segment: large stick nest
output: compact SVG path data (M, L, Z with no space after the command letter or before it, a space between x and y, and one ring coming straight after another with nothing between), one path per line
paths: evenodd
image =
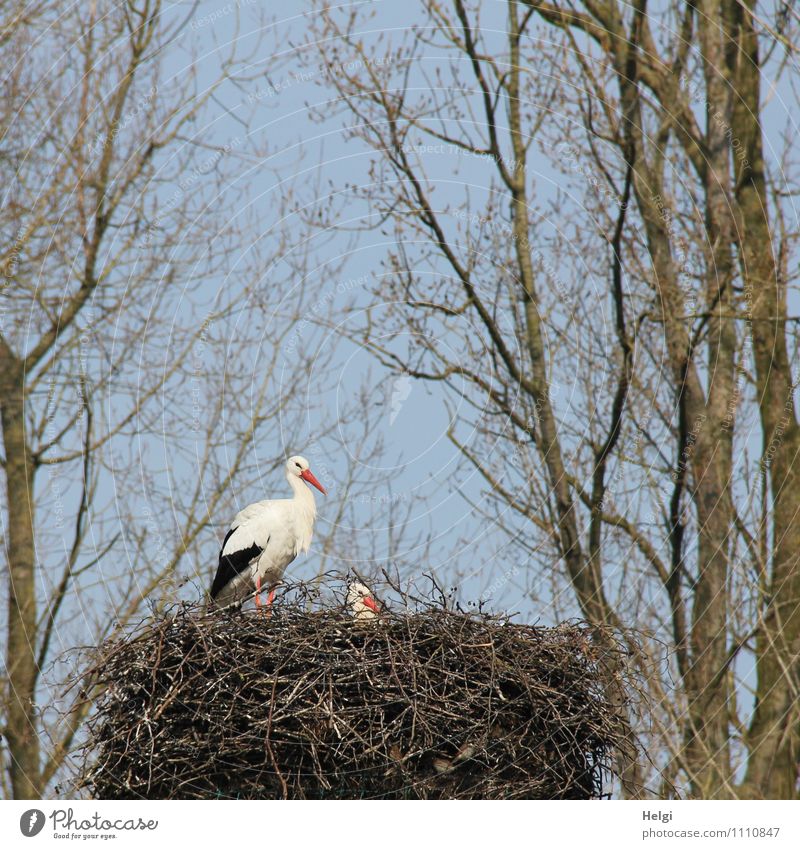
M142 632L104 647L102 659L92 671L92 689L98 695L81 782L95 798L207 799L212 798L589 798L602 796L615 749L620 745L619 706L609 696L620 660L612 640L585 625L564 624L554 629L519 625L478 613L453 612L434 605L400 615L384 612L378 621L356 622L344 605L309 612L303 605L280 602L269 615L219 612L205 617L183 610L146 626Z

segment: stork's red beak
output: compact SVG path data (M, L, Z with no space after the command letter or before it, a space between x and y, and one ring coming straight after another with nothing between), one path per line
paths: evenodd
M313 474L310 470L306 469L301 472L300 477L307 482L315 487L324 494L326 494L326 491Z
M379 606L375 600L368 596L363 597L363 603L375 613L379 613L380 609Z

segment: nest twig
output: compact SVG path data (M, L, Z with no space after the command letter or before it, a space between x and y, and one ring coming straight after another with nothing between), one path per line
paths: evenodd
M576 623L547 629L515 624L480 613L465 613L432 606L359 624L343 605L309 611L299 604L277 604L269 617L243 613L220 613L199 617L186 610L147 625L141 633L106 646L90 677L96 692L101 692L91 724L81 782L95 798L205 799L214 798L589 798L602 796L614 749L621 744L617 708L604 696L614 666L610 639L597 640L593 629Z

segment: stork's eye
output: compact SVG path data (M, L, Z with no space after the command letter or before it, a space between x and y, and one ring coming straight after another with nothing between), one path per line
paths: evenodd
M300 463L298 462L296 462L297 469L298 468L302 468Z

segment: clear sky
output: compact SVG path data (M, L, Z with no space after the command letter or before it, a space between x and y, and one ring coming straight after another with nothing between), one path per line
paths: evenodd
M334 93L323 84L316 55L306 47L308 3L283 3L267 12L274 17L270 26L260 29L261 4L201 2L178 43L167 56L167 65L180 77L190 56L200 56L200 88L217 78L221 60L236 37L241 55L249 55L251 45L258 45L249 62L238 67L237 74L248 83L225 84L215 99L204 127L195 127L196 138L233 149L231 154L253 162L244 174L252 204L263 224L262 239L275 238L279 200L291 192L308 204L351 183L363 184L372 154L362 145L344 140L340 129L349 118L331 98ZM437 387L386 374L364 348L338 339L335 333L304 327L299 333L307 345L336 346L338 379L335 385L319 385L313 372L302 389L323 403L312 411L306 434L285 436L287 452L307 451L314 466L324 462L333 483L329 499L320 499L318 525L323 528L344 494L336 485L356 451L353 432L336 432L318 443L314 434L356 398L366 379L370 386L371 440L384 442L380 460L366 473L381 482L377 497L413 507L407 532L432 537L431 556L419 569L435 571L448 586L457 582L463 600L476 598L510 567L501 554L494 565L490 559L507 540L474 512L468 501L479 501L484 487L474 476L456 472L457 452L445 437L450 420L445 399L457 410L460 398ZM371 292L383 271L381 263L393 241L376 229L353 237L352 233L318 232L310 234L312 281L324 306L309 317L357 322L358 316L341 315L346 303L358 308L376 305ZM486 191L487 172L480 164L443 157L441 164L430 163L434 175L456 200L466 184L475 192ZM373 536L380 566L392 564L395 551L389 551L385 515L373 503L356 512L353 533ZM387 49L376 42L381 35L402 34L411 22L408 5L374 2L376 51ZM521 607L513 593L514 580L492 590L493 603ZM341 206L353 225L366 221L364 205L352 199ZM222 286L237 286L235 254L227 278L207 281L210 297ZM284 483L277 473L270 492L240 493L243 500L284 495ZM314 571L313 552L307 561L297 560L289 572L301 579ZM270 287L275 269L266 268L259 286ZM262 340L266 346L274 330L267 315ZM542 191L553 193L555 174L542 181ZM340 561L329 565L346 568L350 555L343 553ZM267 157L252 156L250 151L267 147ZM297 233L308 232L297 218ZM408 340L394 339L402 351ZM327 110L331 116L325 121L318 116ZM281 391L296 391L298 387L283 387ZM210 563L216 555L209 545ZM299 241L298 252L308 246Z
M193 129L193 143L223 148L239 165L240 178L210 202L225 205L228 192L241 206L235 213L258 221L253 244L237 244L219 273L204 281L205 303L176 304L174 322L181 325L179 311L190 309L201 317L218 296L254 282L240 272L260 242L268 247L277 241L281 227L296 236L285 259L263 269L247 304L224 330L233 335L239 322L262 321L261 344L251 352L253 378L283 329L284 315L261 306L274 303L276 280L285 281L295 258L307 252L308 279L296 281L309 287L305 318L281 355L291 360L300 345L334 355L334 376L311 372L303 386L279 384L275 392L313 398L303 433L282 432L282 445L263 446L263 454L305 452L329 487L330 497L319 500L319 528L325 530L346 494L339 484L362 444L355 429L328 428L369 387L364 413L371 423L366 443L383 444L377 462L362 470L361 479L371 482L368 505L359 506L359 492L348 493L356 506L349 532L376 560L358 567L391 566L396 557L415 563L415 553L394 546L387 531L388 502L410 509L407 532L431 539L430 551L418 571L433 570L447 586L457 583L462 600L473 600L491 588L491 607L523 611L525 618L550 620L554 612L521 598L520 589L530 585L530 574L505 580L510 567L525 567L518 551L505 550L510 535L494 527L472 505L481 503L485 484L456 465L457 453L445 436L452 414L462 402L458 392L386 374L364 348L345 341L323 324L331 319L351 328L366 307L382 307L372 292L384 271L382 263L394 240L377 229L354 234L351 227L368 221L368 210L346 187L365 183L373 153L360 143L346 140L341 129L351 119L320 74L319 59L308 42L309 3L291 1L268 7L258 2L209 0L198 3L176 40L164 53L164 95L195 64L198 93L219 77L221 66L233 49L243 60L234 65L234 79L220 88ZM601 337L613 325L605 280L596 280L581 256L572 254L555 270L572 294L552 316L553 328L564 329L573 309L593 318ZM431 154L426 160L427 173L436 183L437 203L463 207L467 195L477 210L488 196L490 167L469 157ZM533 147L530 170L537 209L544 209L562 191L580 204L581 174L554 166L546 138ZM414 3L369 2L374 15L372 30L363 37L376 56L385 55L421 17ZM583 415L586 391L577 382L579 369L566 362L561 380L553 389L554 403L564 419ZM283 211L300 206L306 215L331 194L339 197L340 222L349 230L309 230L298 214ZM184 564L183 576L213 569L222 532L232 516L220 515L204 538L200 564ZM240 503L286 495L281 473L269 472L260 487L236 493ZM154 486L164 488L174 459L166 441L160 446L155 442L149 472ZM485 33L495 28L500 52L505 18L505 0L487 0L480 9ZM781 91L770 94L768 138L777 142L789 109ZM544 216L537 226L542 234L569 238L569 222ZM422 55L411 83L424 87L423 73L442 59L433 48ZM318 553L292 565L288 575L303 579L317 572ZM328 565L343 571L350 563L352 551L333 551ZM185 3L168 8L167 19L181 19L188 13ZM508 458L499 450L491 459L503 478ZM203 581L192 580L185 590L187 598L199 592ZM161 533L175 535L168 516L160 517ZM194 434L185 433L185 456L192 457ZM548 598L548 575L540 574L540 597ZM504 516L512 530L523 521L509 511ZM213 181L211 172L200 176L198 192ZM168 183L160 187L165 203L176 187ZM409 346L407 338L390 340L401 352ZM115 499L127 500L131 493L115 491ZM285 296L289 303L295 294L288 286Z
M256 2L201 2L166 60L180 76L189 57L200 56L200 87L217 78L221 60L236 39L238 53L248 59L235 69L241 83L227 83L216 96L205 125L196 129L196 138L233 148L231 155L253 160L244 174L253 209L263 224L261 239L275 238L279 200L290 195L308 210L320 199L344 191L340 223L354 225L365 222L368 210L345 190L348 184L363 185L372 153L359 143L345 140L341 130L351 116L335 102L332 90L325 85L314 50L307 46L309 4L287 2L266 10ZM519 559L501 550L509 538L479 517L469 503L480 502L483 484L474 476L455 471L457 453L446 438L450 409L458 409L458 394L383 373L368 351L338 339L334 333L304 327L300 344L336 346L337 382L320 384L311 373L303 390L322 403L310 413L306 434L285 434L286 452L307 450L314 464L324 464L332 482L331 496L320 505L320 527L336 512L336 500L345 495L336 485L355 453L352 432L335 432L318 441L314 436L357 396L366 379L370 386L371 439L384 441L380 462L369 470L391 498L412 506L410 529L432 535L431 561L419 566L436 571L447 584L457 582L463 599L475 598ZM329 231L312 233L310 243L300 219L289 217L290 228L303 236L295 249L310 250L309 277L323 307L308 316L348 323L359 318L341 314L346 303L357 309L377 305L371 291L382 272L381 262L392 240L377 229L359 234ZM428 156L425 168L437 184L437 203L460 203L468 192L478 208L488 188L489 170L481 163L461 156ZM363 37L379 56L419 18L412 3L372 2L374 28ZM550 157L533 152L531 170L537 206L543 208L561 191L574 190L576 176L553 167ZM600 327L612 325L605 282L594 280L588 270L579 283L580 308L596 316ZM388 551L385 524L373 505L355 513L353 534L370 535L390 565L395 551ZM520 610L535 618L540 612L518 597L521 583L512 579L493 591L493 605ZM770 92L768 136L777 140L788 110L780 91ZM506 3L494 0L481 4L483 31L503 30ZM562 414L569 418L572 400L582 398L582 387L567 383L554 389L554 399ZM210 296L221 286L238 286L234 255L225 280L208 280ZM243 500L282 494L283 481L275 474L273 492L240 493ZM290 571L299 578L315 568L311 561L297 561ZM270 287L275 268L266 268L258 286ZM277 331L265 316L263 344ZM564 222L543 219L541 226L557 232ZM434 52L421 58L420 67L440 60ZM574 267L562 269L564 280L574 283ZM345 568L349 558L344 552L336 565ZM184 14L185 6L175 6L171 14ZM401 351L407 340L393 339ZM497 455L498 469L502 472L503 456ZM267 148L266 157L251 152ZM297 391L299 387L282 387L280 391ZM512 527L518 518L506 515Z
M362 346L343 339L330 322L349 330L363 323L363 310L387 306L375 292L385 271L384 261L395 240L379 228L354 231L370 221L368 208L350 190L366 183L374 153L341 132L352 118L324 80L314 48L308 44L310 2L266 4L252 0L205 0L194 6L178 2L165 10L167 20L189 19L162 57L165 75L159 94L165 96L195 67L198 95L219 78L223 63L235 52L232 78L221 86L191 129L191 145L208 147L207 167L192 175L192 191L247 221L251 242L233 245L223 266L205 279L198 298L170 301L167 322L185 328L188 315L200 323L212 305L248 287L248 303L210 332L216 338L235 338L238 327L257 325L260 341L243 364L254 385L278 343L286 369L273 386L274 397L290 395L308 408L300 433L281 422L273 444L252 446L257 459L304 452L330 493L318 499L318 527L323 538L346 497L354 505L338 547L327 555L326 566L343 574L351 564L368 574L402 561L406 575L433 571L445 587L457 586L463 604L485 597L491 610L519 612L526 621L549 623L577 613L568 590L553 606L557 583L545 570L529 570L520 549L508 545L515 531L531 530L511 509L502 515L507 527L501 530L482 514L486 484L460 463L446 432L465 401L458 390L387 373ZM104 476L102 497L112 524L132 509L150 533L147 549L156 562L167 539L172 546L178 537L176 516L149 511L147 487L168 493L174 478L192 479L197 433L187 431L134 439L128 431L114 440L112 450L120 466L132 461L140 465L141 492L118 486L113 474ZM544 242L556 238L565 252L551 255L566 289L563 301L548 316L550 337L566 332L574 311L595 328L599 345L607 345L613 322L606 279L599 279L571 240L572 221L543 213L536 227ZM424 162L440 207L479 210L489 197L491 168L485 161L433 151ZM561 195L577 210L587 181L577 170L554 165L553 136L544 136L533 145L529 173L538 212ZM390 54L392 44L423 19L415 3L372 0L363 4L374 12L373 25L363 40L376 57ZM197 563L190 557L181 565L182 597L197 600L213 574L222 536L233 514L213 515L212 526L202 536ZM582 434L588 394L577 363L557 362L559 376L551 390L558 414ZM775 169L785 128L793 124L791 75L775 90L765 78L767 155ZM135 570L135 564L129 555L98 566L99 579L76 602L84 616L106 617L119 600L110 596L116 583L102 577ZM260 482L236 490L239 507L259 499L289 495L280 470L264 469ZM480 7L483 29L502 51L506 0L484 0ZM337 201L340 229L310 229L303 219L333 196ZM58 636L54 656L82 641L87 625L70 611ZM345 492L342 482L361 451L378 446L375 460L358 471L365 490ZM324 368L312 368L299 385L289 379L293 361L301 349L317 351ZM424 556L396 541L397 529L389 527L391 507L405 517L406 539L422 538L430 544ZM317 546L290 566L287 578L309 579L319 570L320 552ZM422 88L442 55L434 49L421 55L409 82ZM502 446L488 457L499 478L520 483ZM338 427L343 410L360 404L370 426L365 436L356 426ZM286 255L250 274L260 248L268 255L288 232ZM286 340L284 303L291 310L304 290L298 325ZM236 163L237 179L214 196L215 179L228 163ZM608 581L617 587L627 576L625 561L607 566ZM170 178L157 187L164 206L184 181ZM408 352L410 340L401 335L386 341L402 354ZM63 499L75 498L80 481L65 481ZM298 265L305 265L308 277L287 285ZM226 350L208 345L201 359L226 355ZM740 671L746 681L749 657L742 652ZM58 571L41 576L43 594ZM60 498L45 496L44 515ZM181 404L192 398L193 387L184 386ZM73 529L67 521L62 536L67 546ZM468 442L472 435L459 424L459 437ZM632 584L623 589L635 597L641 588ZM165 410L177 400L167 395L162 400ZM222 163L214 158L213 148L224 150ZM55 471L42 484L53 489ZM531 67L531 74L546 74L547 68ZM353 554L371 552L366 563ZM108 419L116 414L110 397ZM453 337L454 358L461 342ZM800 302L789 311L800 316ZM761 437L753 428L753 447Z

